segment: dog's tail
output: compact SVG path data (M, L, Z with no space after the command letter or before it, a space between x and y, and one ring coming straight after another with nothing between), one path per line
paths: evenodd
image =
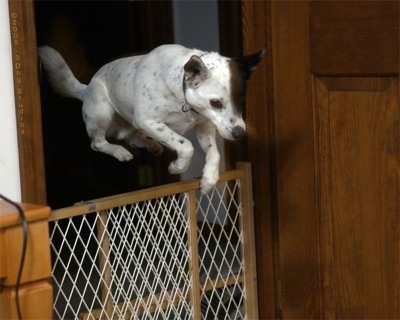
M46 46L41 46L38 50L39 59L44 70L46 71L50 84L55 91L61 95L68 97L76 98L80 100L83 100L84 95L87 85L83 84L78 81L65 61L58 51L50 47Z

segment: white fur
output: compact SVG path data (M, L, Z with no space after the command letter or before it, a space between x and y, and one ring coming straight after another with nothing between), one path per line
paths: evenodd
M56 91L63 95L83 100L83 116L93 149L113 156L120 161L130 161L134 156L123 146L109 143L106 138L112 136L125 141L131 146L144 147L154 154L161 154L164 146L176 151L178 158L169 165L169 172L175 174L183 172L188 168L193 154L193 147L190 141L182 136L187 130L194 128L201 146L206 154L206 161L201 182L201 190L205 193L215 186L219 177L219 164L220 158L215 137L217 129L223 138L233 140L233 128L240 128L245 132L245 124L240 113L235 110L231 97L229 59L216 53L205 52L176 45L163 45L144 55L119 59L104 65L93 77L88 85L81 84L74 76L64 60L57 51L49 47L39 47L39 57L52 85ZM183 68L193 56L199 57L204 64L203 73L188 72ZM209 102L215 98L223 102L223 108L213 108ZM184 108L191 109L185 112Z

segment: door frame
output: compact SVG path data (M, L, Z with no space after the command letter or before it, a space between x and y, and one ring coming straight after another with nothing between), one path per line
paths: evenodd
M37 51L34 6L33 1L16 1L8 0L9 9L11 40L13 71L17 134L19 154L20 182L21 186L21 198L22 202L42 204L46 204L46 186L44 156L42 122L39 81L39 73Z
M279 258L279 242L276 194L276 172L272 169L276 167L275 142L274 135L275 129L274 116L272 54L271 19L271 1L242 1L242 30L244 55L266 48L266 54L249 81L246 102L245 118L251 128L246 140L246 160L252 163L253 182L254 216L255 225L257 277L260 319L282 319L281 304L279 265L277 262Z

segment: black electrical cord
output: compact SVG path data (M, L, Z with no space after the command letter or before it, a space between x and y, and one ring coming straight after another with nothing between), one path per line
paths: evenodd
M15 289L16 290L15 297L16 306L19 320L22 320L22 316L19 299L19 290L25 259L27 246L28 232L28 225L26 217L23 210L20 205L0 194L0 198L7 202L16 208L19 214L21 222L23 234L23 243L21 255L19 268Z

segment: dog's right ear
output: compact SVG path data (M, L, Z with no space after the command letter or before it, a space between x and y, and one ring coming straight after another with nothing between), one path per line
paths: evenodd
M246 78L244 79L248 80L253 72L256 70L257 66L260 61L264 56L266 52L266 49L262 49L256 53L241 57L232 59L239 65L240 71L241 69L242 75Z
M184 70L185 72L184 78L185 84L193 88L197 88L201 83L202 82L209 78L210 74L209 70L207 68L201 58L194 54L184 66Z

